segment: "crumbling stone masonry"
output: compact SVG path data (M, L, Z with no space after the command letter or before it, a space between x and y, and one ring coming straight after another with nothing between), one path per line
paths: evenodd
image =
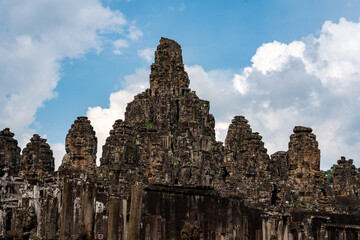
M333 180L333 192L335 200L335 205L342 209L347 210L351 209L355 211L360 209L360 195L359 197L360 191L360 176L358 172L353 164L353 159L346 160L346 157L341 157L341 159L337 161L337 165L335 166Z
M360 239L359 188L359 173L350 160L342 157L335 168L333 186L328 185L320 171L320 149L311 128L296 126L290 138L288 150L277 152L269 156L259 133L253 132L244 116L235 116L230 125L224 145L215 139L215 120L210 111L210 103L197 97L196 93L189 88L190 79L184 69L180 44L162 37L155 53L155 62L151 65L150 88L139 94L127 106L124 120L116 120L103 148L100 165L96 166L97 139L90 121L85 117L77 117L66 137L66 153L58 171L54 171L54 160L51 149L46 140L35 134L21 154L13 133L7 128L0 132L0 239L98 239L99 235L106 239L187 239L279 239L283 240L306 239L326 240L331 239Z
M46 139L41 138L38 134L34 134L30 141L23 150L22 154L23 153L21 161L21 173L26 179L30 179L35 181L54 172L54 162L53 153L50 148L49 144L46 143Z
M5 175L5 174L14 176L19 174L20 166L20 148L18 147L17 142L14 138L13 139L14 135L12 132L11 133L9 128L5 128L4 130L0 131L0 175L1 177Z
M66 147L65 145L66 152L62 164L59 169L60 172L72 171L76 171L85 172L90 174L94 174L96 166L96 162L97 140L95 133L87 117L78 117L75 121L66 137Z

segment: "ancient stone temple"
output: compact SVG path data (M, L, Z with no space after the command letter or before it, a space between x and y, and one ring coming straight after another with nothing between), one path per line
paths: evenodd
M279 151L269 156L259 133L253 132L248 121L242 116L235 116L229 127L225 144L215 140L215 120L210 111L210 103L199 98L189 87L190 80L184 68L180 44L162 37L155 53L155 61L151 66L150 87L138 95L127 105L125 119L115 121L104 146L100 160L100 166L96 166L97 137L88 117L78 117L72 125L66 137L66 153L58 171L54 171L54 160L51 149L46 140L35 134L21 154L13 133L8 128L0 132L0 185L1 189L0 222L0 239L183 239L280 239L284 240L307 239L360 239L360 220L359 173L349 159L341 158L335 168L333 184L328 183L320 170L320 152L316 138L310 127L295 126L287 150Z
M337 161L337 165L335 166L333 180L333 192L335 200L335 204L339 206L339 208L346 209L360 210L360 177L359 173L353 164L353 159L346 160L346 157L341 157L341 159Z
M41 138L38 134L34 134L30 141L23 150L22 154L21 165L21 173L26 179L37 180L50 174L54 171L54 162L53 153L51 149L50 150L50 145L46 143L46 139Z
M5 128L4 130L0 131L0 175L1 177L6 174L11 175L18 175L20 168L20 151L21 151L17 144L17 141L13 138L15 134L11 133L9 128Z
M226 156L223 163L226 181L225 185L230 185L226 192L234 193L239 196L248 196L245 198L253 203L257 202L268 205L270 200L270 191L266 191L272 186L269 186L270 182L270 173L269 169L270 159L264 146L264 144L261 140L262 138L257 132L253 132L244 116L236 116L232 121L229 127L225 143L225 150ZM218 189L221 190L224 184L221 184ZM259 184L260 181L263 184Z
M78 117L75 121L66 137L66 154L64 157L62 164L59 169L62 172L68 170L84 172L94 174L96 166L97 139L94 131L87 117Z

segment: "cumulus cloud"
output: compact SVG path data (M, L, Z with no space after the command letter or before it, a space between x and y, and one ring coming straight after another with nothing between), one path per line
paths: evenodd
M147 49L143 49L138 51L138 55L144 60L149 63L151 63L153 61L154 57L155 48L145 48Z
M128 28L128 32L127 37L132 40L137 40L141 37L143 36L143 35L142 31L137 28L135 24L136 23L134 20Z
M216 121L215 131L218 140L224 141L229 123L235 115L244 115L253 129L262 135L265 146L270 154L280 150L287 150L289 139L294 126L299 125L312 127L317 137L322 156L322 168L329 168L342 155L355 159L355 163L359 166L360 148L360 128L359 124L360 116L360 83L360 24L341 19L339 23L325 22L320 32L316 35L309 35L301 40L289 43L271 42L260 45L252 59L252 65L236 72L229 70L220 69L205 71L200 65L184 66L191 80L190 87L195 90L200 98L211 101L210 112L214 114ZM126 77L126 84L123 90L112 94L110 98L110 107L106 109L98 108L89 108L88 115L94 124L97 134L102 134L100 145L104 143L113 122L119 118L123 118L126 105L134 95L148 86L148 71L138 70L136 74ZM139 51L139 56L145 59L150 59L150 51Z
M101 51L105 42L109 42L113 36L124 36L130 39L135 39L141 36L141 32L134 24L127 21L121 12L111 10L102 6L99 0L56 0L52 1L42 0L13 0L0 2L0 107L0 128L9 127L14 131L19 139L27 139L19 142L23 147L33 131L28 126L34 122L37 109L43 105L45 101L54 98L58 94L54 91L60 78L59 71L61 66L60 61L65 58L76 58L82 56L91 50ZM115 47L126 47L124 42L119 40L114 42Z
M49 143L53 152L53 155L55 159L55 169L56 171L61 164L62 162L62 160L66 152L65 149L65 144L61 143L53 143L55 144Z
M252 67L247 70L254 68L264 74L273 71L281 71L287 62L292 58L301 58L304 51L305 45L303 42L295 41L289 44L280 43L280 42L275 41L272 43L263 44L263 45L257 49L256 54L252 57L251 61L253 62Z
M312 127L317 137L322 153L322 167L328 168L342 155L355 159L355 163L359 165L360 152L358 148L360 144L360 128L358 124L360 118L360 114L357 110L360 106L360 64L360 23L351 22L341 18L339 23L325 22L319 34L308 36L301 41L295 41L288 44L276 42L266 43L259 47L251 60L252 65L233 75L232 84L237 93L231 97L226 96L230 101L221 108L229 113L245 115L254 129L263 135L265 144L270 153L280 150L285 150L294 125L303 125ZM216 92L211 92L209 99L214 98L212 103L217 100ZM200 79L215 82L215 79L204 76ZM196 74L189 70L189 76L196 79ZM229 86L218 86L222 89L229 89ZM220 116L219 121L223 120L223 116L215 114L215 116ZM204 91L208 91L206 82ZM208 77L212 73L207 73ZM216 97L211 97L214 93ZM209 87L210 91L214 88Z
M115 48L113 51L115 54L120 55L121 53L120 49L123 48L127 48L129 47L129 43L125 40L123 39L119 39L114 41L113 40L113 44Z
M137 69L135 73L131 75L125 76L124 80L125 80L123 89L110 95L110 101L109 108L93 107L89 107L87 114L96 133L98 139L97 162L98 165L102 152L102 147L105 143L106 139L109 135L109 132L112 128L112 126L117 119L124 119L124 116L127 104L133 100L134 96L146 89L149 85L149 77L150 71L143 69Z

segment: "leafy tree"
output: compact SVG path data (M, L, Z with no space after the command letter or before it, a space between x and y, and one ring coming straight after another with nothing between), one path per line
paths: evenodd
M321 170L322 173L324 174L325 178L332 187L333 183L334 171L336 164L333 164L333 165L330 169L325 171Z

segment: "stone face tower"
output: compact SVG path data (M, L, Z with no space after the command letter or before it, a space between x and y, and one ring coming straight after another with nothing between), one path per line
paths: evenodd
M41 138L38 134L34 134L30 141L24 149L23 154L21 161L21 171L23 175L27 178L37 178L45 176L51 174L54 170L54 162L53 153L51 149L50 150L50 145L45 142L48 140Z
M298 202L315 203L322 207L327 207L330 201L331 191L329 187L325 182L324 178L320 170L320 152L315 134L313 134L311 128L300 126L296 126L293 130L294 134L290 136L289 148L288 153L289 175L290 181L293 181L292 191L294 191L298 197Z
M346 158L345 157L341 157L341 159L337 161L338 165L337 164L334 170L333 187L333 192L336 198L337 197L354 197L359 198L359 184L360 186L359 178L359 174L357 171L352 159L346 160Z
M155 63L151 64L150 87L152 89L159 89L182 88L188 88L190 81L188 76L184 69L181 46L176 42L170 39L165 38L161 38L159 44L155 53Z
M209 102L198 98L195 92L189 90L189 79L183 64L180 45L172 40L162 37L155 53L155 63L151 65L150 88L135 97L133 101L128 104L125 115L125 121L116 123L104 147L104 152L101 162L101 168L108 171L108 175L116 181L126 172L134 173L128 179L142 179L146 182L161 184L167 184L179 186L210 186L214 184L216 172L222 160L221 155L214 152L220 145L215 139L215 123L213 115L209 114ZM115 161L120 164L111 164Z
M14 137L14 133L10 132L10 128L5 128L4 130L0 131L0 177L1 177L6 173L9 175L16 175L19 173L20 169L20 149L18 146L18 142L12 137Z
M252 201L261 204L266 203L270 200L269 181L270 177L269 166L269 160L270 160L263 142L261 141L262 137L256 132L253 132L244 116L235 116L231 124L230 123L225 143L225 148L226 154L224 166L226 167L225 180L230 183L228 191L231 192L237 193L237 195L247 196L252 199ZM268 194L259 194L260 192L266 193ZM261 185L257 184L262 181Z
M96 166L97 139L94 131L87 117L78 117L72 125L66 137L66 154L64 157L62 164L59 169L60 171L69 170L73 170L78 171L78 170L92 174L94 173Z
M289 157L290 175L294 176L298 184L300 184L301 188L305 191L310 182L312 182L315 177L315 175L319 175L320 169L320 151L318 147L318 142L316 141L316 137L312 132L312 128L298 126L294 128L294 134L290 135L289 149L288 153Z

